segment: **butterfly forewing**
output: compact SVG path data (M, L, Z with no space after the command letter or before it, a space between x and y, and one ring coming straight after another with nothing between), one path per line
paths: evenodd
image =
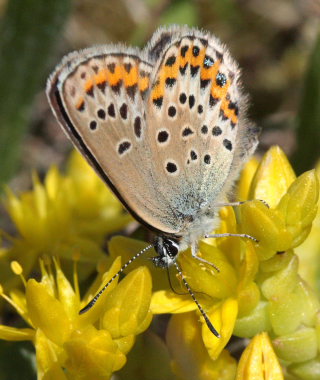
M114 48L114 52L92 55L87 53L72 54L70 60L66 59L49 80L48 93L49 99L57 117L67 134L97 172L108 184L133 215L140 221L152 229L174 232L161 224L161 220L166 220L167 215L165 206L161 208L155 206L156 202L161 204L157 187L150 188L150 177L153 172L150 149L145 140L146 129L145 110L144 100L148 92L152 65L140 58L139 54L120 53L120 49Z

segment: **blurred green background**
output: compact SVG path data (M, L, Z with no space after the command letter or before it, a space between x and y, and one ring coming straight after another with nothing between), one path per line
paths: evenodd
M243 84L250 97L249 117L263 129L258 152L262 153L271 145L278 144L289 156L297 173L313 168L320 155L320 0L116 0L0 0L0 185L8 184L15 190L25 190L31 186L31 168L44 175L50 165L63 163L71 146L60 129L49 108L45 94L46 79L65 53L95 44L122 42L143 47L158 26L165 24L186 24L209 30L226 44L242 69ZM18 355L15 350L20 349L19 359L28 357L29 347L3 343L0 348L1 356ZM0 380L12 378L13 365L10 371L5 370L12 362L3 360L0 366ZM27 370L23 368L23 378L28 379ZM5 215L0 211L1 220Z

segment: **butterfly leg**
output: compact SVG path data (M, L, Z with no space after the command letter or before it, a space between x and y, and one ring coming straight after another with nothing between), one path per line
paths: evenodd
M198 250L198 246L196 245L192 245L191 248L192 257L205 264L212 266L218 273L220 272L219 268L212 263L203 258L197 254Z
M239 206L246 203L251 202L256 200L254 199L250 200L234 202L229 202L214 204L213 207L219 207L217 208L228 206ZM261 199L259 199L257 200L261 202L268 208L270 208L270 207L267 202Z
M258 240L252 236L248 234L239 234L227 233L224 233L220 234L209 234L205 235L204 238L213 238L230 237L238 237L247 238L253 240L254 242L258 242Z

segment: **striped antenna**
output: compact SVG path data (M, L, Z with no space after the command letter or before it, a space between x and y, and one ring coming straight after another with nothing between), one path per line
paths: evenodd
M222 337L220 335L214 327L211 322L205 311L203 309L199 302L196 298L190 286L186 280L179 266L175 260L174 262L173 262L178 272L178 273L182 280L188 292L197 306L207 325L209 329L217 338L218 338Z
M113 281L129 266L132 262L143 254L148 250L154 247L153 245L149 245L143 249L135 255L121 267L119 271L106 283L103 287L91 300L86 306L79 311L80 315L86 312L94 306L94 305L102 294Z

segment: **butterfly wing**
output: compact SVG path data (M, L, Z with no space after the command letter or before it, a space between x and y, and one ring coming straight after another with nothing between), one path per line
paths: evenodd
M150 77L153 67L138 49L129 49L124 46L110 46L96 47L73 53L67 56L48 80L47 94L50 104L59 122L68 136L101 177L110 187L135 218L151 229L174 233L165 223L167 206L155 187L150 187L150 178L154 170L152 165L150 148L146 142L145 98L149 89Z
M239 76L237 67L222 44L211 35L194 29L174 27L160 29L143 52L137 49L129 49L121 45L96 47L68 55L48 80L47 93L52 109L67 135L137 220L154 230L162 233L182 235L199 211L210 205L224 193L244 161L254 149L257 141L255 129L246 127L244 116L245 104L238 82Z
M153 161L157 163L154 182L161 183L161 192L166 195L171 208L180 218L173 217L171 222L174 229L182 231L197 217L197 213L211 205L224 195L231 182L230 177L234 177L239 171L242 164L255 148L257 140L255 130L248 128L244 118L245 108L245 98L241 91L238 68L223 45L211 35L194 29L174 27L161 29L153 38L146 51L150 61L154 60L154 69L151 76L151 89L147 102L147 121L148 129L146 135Z

